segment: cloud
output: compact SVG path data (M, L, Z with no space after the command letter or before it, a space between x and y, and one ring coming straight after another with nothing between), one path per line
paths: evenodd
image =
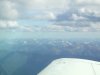
M15 21L8 21L0 20L0 28L18 28L19 27L17 22Z
M18 2L18 3L25 6L26 8L31 9L53 9L51 8L56 9L60 9L61 7L61 9L65 8L66 5L68 1L66 0L56 0L58 1L54 0L27 0L29 1L25 0L19 0L15 1Z
M58 14L64 11L68 6L68 1L66 0L56 0L58 1L54 0L0 0L0 13L1 11L0 15L0 19L4 19L5 21L5 19L9 20L13 20L14 18L14 20L19 19L28 19L26 18L31 19L36 19L40 18L39 19L43 17L43 19L47 20L49 18L54 19L56 14Z
M100 13L99 9L92 8L86 7L79 7L75 8L74 10L74 8L66 11L66 12L63 13L59 15L58 14L56 20L61 21L68 20L66 21L71 20L77 20L75 19L79 20L88 21L86 20L91 21L100 21Z
M72 20L84 20L88 19L84 17L76 14L72 14L72 18L71 16Z
M59 25L55 25L57 24L53 25L41 26L29 26L19 25L18 22L14 21L0 21L0 30L4 29L2 30L16 31L32 32L36 31L35 32L37 32L37 31L42 32L40 31L45 32L49 31L52 32L52 31L55 32L53 31L58 32L68 32L66 31L71 32L79 32L77 31L82 32L87 32L96 31L100 31L100 23L96 23L92 22L88 23L90 22L87 23L83 22L79 24L76 22L72 22L66 25L61 25L63 24Z
M66 0L56 0L58 1L54 0L14 0L14 2L15 2L20 13L20 18L22 19L26 19L26 18L31 19L35 20L33 19L39 20L37 19L41 20L39 19L43 20L41 19L45 20L44 19L46 20L51 19L51 20L55 18L56 16L56 14L62 13L62 12L66 10L64 9L66 9L68 5L68 1Z
M100 23L92 23L91 26L91 28L96 30L99 31L100 31Z
M5 20L13 20L17 18L18 16L18 12L15 7L15 4L8 0L0 0L0 19Z
M10 21L7 20L3 21L5 20L0 20L0 30L7 30L14 31L12 30L22 31L26 31L31 32L32 30L30 26L28 26L18 25L20 24L16 21L8 20Z
M63 16L64 17L60 19L64 20L64 18L68 20L69 19L71 20L70 16L71 17L76 18L75 17L75 16L73 17L73 14L75 14L78 16L76 17L82 19L82 17L90 19L90 15L91 16L96 18L96 16L99 20L98 16L100 16L99 6L98 4L100 4L100 1L98 0L93 1L95 0L1 0L0 3L0 19L17 19L15 18L22 19L26 19L26 18L30 19L28 18L32 19L36 19L40 18L39 19L43 17L44 20L45 18L45 20L49 18L54 19L57 15L59 19L59 16ZM42 15L41 12L44 12ZM45 12L49 12L50 13L45 13ZM93 4L97 4L98 5L95 5Z
M45 21L54 22L54 25L67 26L67 28L66 26L67 30L68 30L69 27L69 30L74 31L81 30L82 27L86 32L86 30L84 28L86 27L87 30L91 30L90 28L97 29L96 27L91 27L91 23L89 22L99 22L100 20L100 9L99 11L100 1L98 0L0 0L0 28L15 28L25 30L34 31L32 30L35 30L30 27L23 26L23 24L18 23L19 19L20 21L24 20L27 21L27 24L29 20L36 20L40 21L45 20ZM60 30L58 26L57 29L56 28L56 27L53 28L56 30L58 30L56 29ZM65 29L61 27L62 30L66 30L66 29ZM48 29L50 29L50 28L51 27L47 28ZM75 28L78 27L79 29ZM68 22L70 23L65 23ZM51 29L52 30L52 27Z
M76 2L80 4L81 2L81 4L85 3L90 4L100 4L100 0L76 0Z
M46 12L42 12L31 17L34 19L41 20L52 20L56 19L56 15L52 12L44 11Z

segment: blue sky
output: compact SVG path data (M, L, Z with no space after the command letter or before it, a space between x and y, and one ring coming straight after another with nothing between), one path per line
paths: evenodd
M100 5L100 1L98 0L0 0L0 30L12 30L21 31L19 30L26 31L44 31L45 28L45 31L51 30L52 31L78 31L87 32L100 31L100 11L99 9Z

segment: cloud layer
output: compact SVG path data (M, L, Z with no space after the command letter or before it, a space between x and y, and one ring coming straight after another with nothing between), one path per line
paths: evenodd
M93 27L97 30L98 27L100 27L100 23L99 25L100 19L100 11L99 9L100 5L100 1L98 0L0 0L0 28L15 27L17 26L25 28L23 27L26 27L17 22L20 20L20 21L25 20L28 22L28 20L42 20L49 21L54 23L54 25L63 26L69 26L66 28L69 28L71 30L76 28L77 26L78 28L81 27L89 27L89 29ZM80 30L82 28L78 29ZM97 25L92 25L95 24ZM52 27L51 24L50 26ZM73 23L74 22L76 23Z
M9 19L24 18L26 17L34 19L36 18L36 20L39 14L39 20L41 15L41 19L44 16L52 16L51 13L55 15L55 17L59 18L57 17L63 15L64 15L68 17L68 16L72 16L72 18L75 18L75 17L81 19L83 19L80 17L84 17L89 18L92 16L93 17L100 17L100 9L99 11L100 1L98 0L93 1L95 0L0 0L0 19ZM48 11L48 15L47 13ZM74 13L74 17L73 16ZM42 13L44 14L41 14Z

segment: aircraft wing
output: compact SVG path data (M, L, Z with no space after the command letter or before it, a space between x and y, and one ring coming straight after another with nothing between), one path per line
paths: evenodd
M37 75L100 75L100 62L98 62L90 60L81 59L69 58L60 58L62 59L57 59L55 60L43 70Z

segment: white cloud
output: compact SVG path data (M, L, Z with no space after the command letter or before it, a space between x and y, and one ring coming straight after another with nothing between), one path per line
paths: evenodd
M58 1L54 0L4 0L0 1L0 19L5 20L5 19L9 20L13 20L13 19L15 20L20 18L21 19L26 19L26 18L30 19L28 18L33 19L39 19L37 18L41 19L45 19L45 20L49 18L50 19L55 19L56 17L55 15L65 11L66 8L68 8L68 1L66 0L56 0ZM34 12L39 12L36 14L34 14ZM44 12L42 16L41 13L41 12Z
M34 30L30 27L32 26L19 26L19 30L30 32L32 32Z
M100 23L91 23L91 28L95 29L100 31Z
M43 11L45 12L42 12L38 14L32 16L31 15L32 19L43 20L52 20L56 19L56 15L52 12L48 11Z
M49 16L50 19L56 19L56 15L52 12L47 12Z
M91 13L98 17L100 16L100 11L98 7L83 7L79 9L79 12L83 14L91 14Z
M24 31L29 31L29 32L33 31L31 27L29 26L18 25L20 24L16 21L8 20L10 21L7 20L3 21L5 20L0 20L0 29L8 30L12 30L10 31L15 30L21 31L19 30Z
M46 19L45 20L51 19L55 19L57 14L62 13L66 10L65 9L69 8L68 7L68 0L13 0L15 1L17 6L19 9L19 11L21 15L20 14L21 18L27 18L27 17L31 19L44 19L42 20ZM37 13L38 14L35 13L36 11ZM23 12L24 10L24 14ZM31 12L31 16L30 14Z
M4 20L8 20L6 19L11 20L16 19L18 17L18 13L15 7L15 4L8 0L0 0L0 19Z
M68 5L66 5L68 1L69 0L56 0L58 1L54 0L29 0L25 2L28 2L24 4L27 4L25 5L29 7L30 10L30 8L35 9L33 8L38 9L51 9L49 8L53 9L52 8L56 9L60 9L61 8L62 9L66 7ZM23 1L24 1L25 0L23 0Z
M0 20L0 28L18 28L19 27L17 22L15 21L5 21L7 20L3 21L5 20Z
M72 19L75 20L85 20L88 19L82 16L79 16L76 14L72 14Z
M29 19L25 21L27 21L31 19L36 20L56 20L56 23L58 18L59 20L59 17L57 16L60 16L60 19L61 20L63 21L70 20L78 21L79 20L83 21L89 19L89 21L93 21L94 19L93 17L97 18L100 17L100 9L99 11L100 0L0 0L0 28L15 28L25 30L32 31L34 30L30 27L27 27L19 24L17 21L18 20ZM81 25L77 23L75 24L78 24L73 26L75 27L71 27L69 25L69 30L72 31L74 31L78 29L74 28L80 26L80 28L83 24ZM64 28L60 27L61 28L57 27L51 27L53 26L49 27L46 29L60 30L64 30ZM95 29L97 28L95 27L91 27ZM83 31L86 31L84 28ZM60 15L62 15L61 17ZM88 31L88 28L87 29Z
M77 3L83 3L94 4L100 4L100 0L76 0Z
M90 6L94 6L93 3L100 3L100 1L99 0L74 0L74 1L73 0L2 0L2 1L0 1L0 11L1 13L0 13L0 17L1 19L16 19L18 17L18 14L20 18L22 18L22 19L26 17L27 18L27 16L33 19L33 17L36 17L37 20L39 18L40 19L40 17L43 17L43 19L51 18L52 19L52 18L55 18L55 16L54 15L59 15L59 13L61 14L61 13L63 13L68 10L67 9L72 9L73 10L72 7L77 9L80 8L80 5L84 5L84 4L86 5L85 7L83 6L82 9L80 11L85 13L90 13L93 12L92 8L96 9L95 8L98 8L98 9L95 10L96 11L95 13L98 16L100 13L98 11L99 10L99 7L97 6L95 8ZM40 14L41 12L45 12L48 11L49 13L47 14L46 12L45 15L42 16L40 16L41 14ZM37 12L40 12L40 13L37 13L37 15L39 15L39 16L36 16L36 14L33 13L37 11ZM87 7L87 4L84 3L89 3L88 7ZM30 16L33 16L33 17ZM77 8L77 7L79 7ZM30 14L30 13L32 13ZM72 1L73 1L73 2ZM7 13L6 13L7 12ZM42 19L42 18L41 19Z

